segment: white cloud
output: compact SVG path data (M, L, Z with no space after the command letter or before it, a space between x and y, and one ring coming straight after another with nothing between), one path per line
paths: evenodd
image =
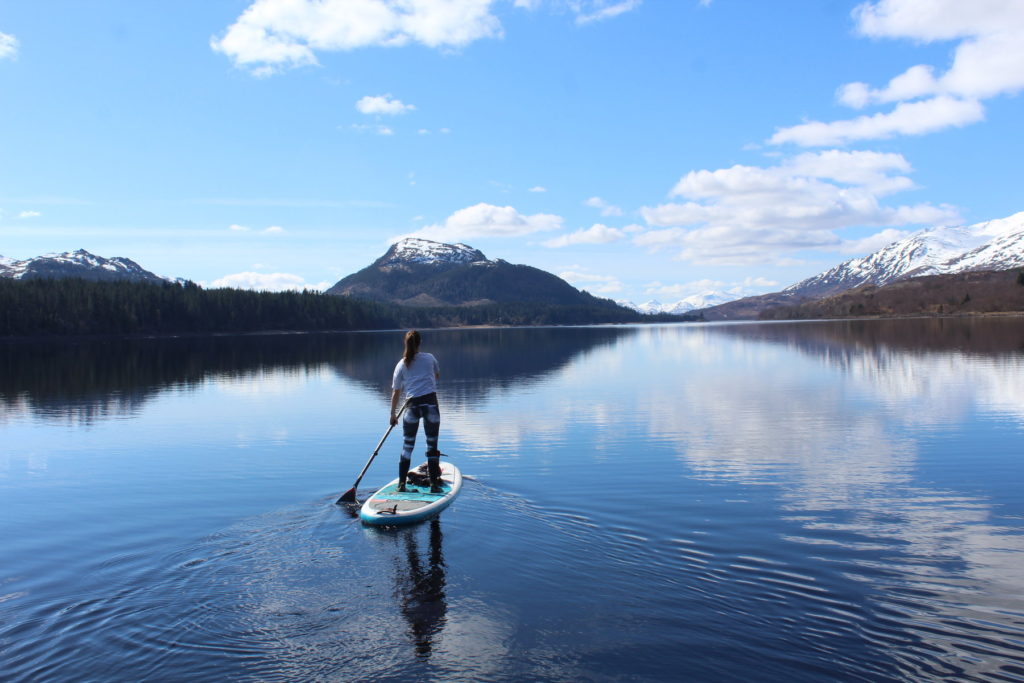
M575 271L567 271L559 273L559 276L574 286L588 291L593 294L609 294L621 291L623 287L621 283L616 276L601 275Z
M538 232L561 229L563 220L560 216L548 214L523 215L510 206L501 207L483 203L455 211L443 224L429 225L414 233L402 237L419 237L444 242L453 242L480 237L517 237Z
M25 219L38 217L42 215L41 212L30 210L22 211L16 217L20 219Z
M0 32L0 59L12 59L16 57L18 49L19 43L16 37L13 35Z
M853 13L860 34L874 38L909 39L917 42L958 41L949 67L943 72L928 64L913 65L891 79L884 87L874 88L863 82L848 83L838 88L839 103L856 108L897 103L890 112L827 123L815 121L778 130L770 141L776 144L788 142L808 146L842 144L857 140L888 138L897 135L920 135L984 120L982 100L1000 95L1019 93L1024 87L1024 3L1019 0L987 0L971 2L960 0L875 0L860 4Z
M759 276L757 277L749 277L744 279L739 285L745 287L769 288L781 285L778 281L773 280Z
M542 186L536 186L529 188L529 192L537 193L541 193L548 192L546 188Z
M576 24L582 25L613 18L637 8L642 4L642 0L620 0L616 1L602 0L592 0L588 2L583 2L579 0L570 1L570 6L576 14Z
M768 142L775 144L793 143L803 146L819 146L842 145L861 140L885 139L900 135L924 135L952 127L961 127L984 120L984 107L976 100L969 100L943 95L925 100L899 103L892 111L828 123L813 121L787 128L778 129Z
M214 288L229 288L268 291L301 291L306 289L322 291L330 287L331 283L323 282L315 284L306 283L301 276L285 273L270 273L243 272L227 275L212 282L210 286Z
M584 229L543 242L543 246L555 248L585 244L605 244L617 241L625 237L626 233L623 229L614 228L601 224L595 224L588 229Z
M748 277L740 281L726 281L706 279L684 283L674 284L664 284L658 281L650 283L645 286L645 294L660 297L664 299L682 299L701 296L726 294L738 298L763 293L779 286L779 282L763 277Z
M873 103L884 103L914 99L926 96L934 93L936 83L932 66L922 65L917 65L891 80L887 88L882 91L873 91L868 84L860 82L846 84L840 88L838 95L839 101L848 106L859 109Z
M619 207L611 204L599 197L594 196L584 201L584 205L590 207L599 209L602 216L619 216L623 215L623 210Z
M675 284L664 284L659 281L648 283L645 287L645 294L668 298L681 298L707 292L720 290L727 286L727 282L716 280L705 279L697 281Z
M352 124L351 128L356 131L362 133L371 133L384 136L389 136L394 134L394 130L388 126L382 125Z
M316 52L347 51L369 47L397 47L416 44L442 50L458 49L482 39L504 37L502 25L491 10L500 0L256 0L219 36L210 37L210 48L229 57L236 67L249 70L256 77L266 77L286 69L318 64ZM639 7L643 0L559 0L551 5L569 7L579 26L616 17ZM513 0L513 7L526 10L537 10L544 0Z
M286 232L281 226L270 226L260 231L263 234L282 234ZM241 233L251 232L252 230L250 227L237 224L233 224L228 227L229 231Z
M648 224L658 229L635 235L633 243L655 250L663 248L679 248L679 258L707 264L740 265L769 262L787 264L795 262L788 252L804 249L840 249L843 241L834 231L857 226L888 227L952 222L958 218L953 207L925 204L889 207L879 201L885 196L915 187L907 175L912 168L901 155L862 151L830 150L818 153L804 153L771 167L736 166L713 171L703 170L687 173L672 190L671 195L685 200L641 209Z
M985 98L1018 92L1024 88L1024 44L1020 39L1024 26L1024 5L1018 0L986 0L967 3L953 0L882 0L859 6L854 13L860 33L873 38L903 38L926 43L938 41L959 40L951 64L945 73L923 80L928 93L946 93L969 98ZM903 99L897 87L901 80L912 81L932 67L917 65L892 81L888 89L871 93L877 101L890 101L894 98Z
M462 47L480 39L502 37L502 26L490 10L494 0L255 0L221 37L212 38L210 44L213 49L227 55L236 66L264 76L284 69L317 64L315 51L346 51L373 46L394 47L417 43L433 48L450 49Z
M377 96L365 96L358 100L355 106L358 111L364 114L373 115L395 115L402 114L417 109L414 105L406 104L388 94Z
M909 235L911 231L903 231L893 228L888 228L877 233L860 239L852 240L844 240L840 246L839 250L845 253L856 254L865 254L872 253L892 243L903 239Z

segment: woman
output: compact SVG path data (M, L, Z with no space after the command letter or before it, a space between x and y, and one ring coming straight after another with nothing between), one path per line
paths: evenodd
M431 354L419 351L421 340L419 332L412 330L406 333L404 340L404 355L394 369L390 410L390 425L397 425L400 395L404 394L407 401L403 421L404 444L399 465L399 484L397 490L401 492L406 490L405 486L420 420L424 423L427 445L428 470L432 493L441 492L441 475L437 445L440 423L440 416L436 393L436 383L439 378L438 360Z

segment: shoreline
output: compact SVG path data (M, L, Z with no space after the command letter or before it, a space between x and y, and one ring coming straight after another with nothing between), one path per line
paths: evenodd
M859 316L791 318L765 319L760 318L744 319L659 321L639 321L623 323L600 323L569 325L469 325L462 326L422 327L417 329L430 330L510 329L532 329L586 327L618 327L685 324L762 323L835 322L866 320L1000 318L1024 317L1024 311L992 311L990 312L935 314L878 314ZM67 335L56 334L48 335L0 336L0 344L18 344L32 342L89 342L109 340L137 341L146 340L203 339L300 336L313 335L364 334L374 333L404 332L406 328L376 328L349 330L266 330L242 332L203 332Z

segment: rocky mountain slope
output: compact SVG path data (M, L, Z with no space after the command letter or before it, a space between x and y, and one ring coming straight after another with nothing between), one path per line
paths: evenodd
M902 240L893 243L867 256L846 261L833 268L786 288L784 292L810 298L819 298L867 284L879 286L911 277L983 270L1003 270L1024 264L1024 211L1006 218L984 222L968 226L937 227L919 231Z
M44 278L54 279L69 278L79 278L96 281L135 281L159 283L167 282L167 280L144 269L132 260L121 257L107 258L95 255L83 249L72 252L50 254L23 260L0 257L0 277L24 280Z
M965 226L937 227L922 230L864 257L848 260L828 270L790 286L780 292L742 299L696 311L709 320L740 319L756 318L764 311L777 306L791 306L836 295L867 285L878 287L916 277L984 271L1003 271L1024 266L1024 211L1008 217Z
M578 290L554 275L530 266L512 264L500 259L488 259L478 250L463 244L445 244L417 238L409 238L392 245L386 253L369 266L344 278L326 291L330 294L416 306L461 306L497 303L527 303L557 305L580 305L619 308L614 302Z
M983 270L920 276L901 279L883 286L865 285L830 296L797 304L776 306L761 313L762 319L809 319L870 316L937 315L989 313L1024 310L1024 272L1016 269L1006 269L995 271Z

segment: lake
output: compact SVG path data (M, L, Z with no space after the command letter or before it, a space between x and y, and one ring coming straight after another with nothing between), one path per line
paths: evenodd
M314 680L335 681L1024 680L1024 318L992 318L425 331L423 347L441 362L442 449L467 477L461 496L435 521L403 529L367 529L337 499L353 482L386 428L390 374L402 350L401 332L0 344L0 677L7 681ZM393 433L361 484L361 498L396 475L401 436Z

